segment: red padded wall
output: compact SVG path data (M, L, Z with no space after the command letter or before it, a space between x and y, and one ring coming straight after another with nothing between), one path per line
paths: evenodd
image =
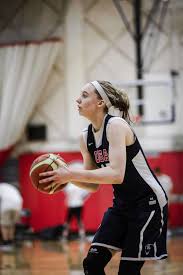
M46 227L53 226L64 223L67 209L64 202L64 198L65 196L63 192L53 195L49 195L43 194L34 189L29 178L29 171L32 161L40 154L36 154L25 154L20 157L19 164L19 172L21 189L24 200L24 207L30 209L32 214L31 221L30 219L31 225L36 231ZM84 212L84 222L87 231L95 231L100 224L104 212L112 203L112 186L103 185L96 193L92 193L85 203ZM153 156L147 156L151 167L160 166L164 172L172 177L174 185L173 193L179 194L183 194L183 152L170 152L168 153L163 153ZM170 224L172 227L183 226L183 203L172 203L170 206ZM68 162L75 160L81 160L82 158L79 152L65 152L59 154Z
M150 165L153 170L156 166L159 166L164 173L169 175L172 178L174 186L173 191L174 193L183 194L183 152L163 152L165 153L160 153L157 155L153 157L154 156L149 156L148 159Z

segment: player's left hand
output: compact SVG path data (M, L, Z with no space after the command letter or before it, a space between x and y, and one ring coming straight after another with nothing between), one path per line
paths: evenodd
M51 171L43 172L39 174L40 177L44 177L44 179L39 180L39 183L47 183L51 182L59 185L64 184L70 181L70 173L71 175L69 168L65 166L63 166L62 161L61 163L59 159L57 159L56 162L58 164L59 168L55 170Z

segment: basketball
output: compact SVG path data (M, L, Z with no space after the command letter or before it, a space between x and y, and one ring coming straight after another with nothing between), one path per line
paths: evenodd
M63 189L67 184L68 183L64 184L60 185L60 186L52 184L52 182L46 183L39 183L39 180L44 178L39 176L40 173L50 171L55 170L59 168L59 166L62 166L67 167L65 160L58 155L51 153L47 153L49 154L44 154L36 158L33 162L30 169L30 177L32 184L38 191L48 194L53 194L57 193ZM58 165L56 161L58 159L60 163L60 165Z

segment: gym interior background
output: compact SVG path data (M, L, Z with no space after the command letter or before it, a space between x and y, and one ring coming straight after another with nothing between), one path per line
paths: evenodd
M183 116L182 108L183 98L182 88L183 84L183 1L179 0L120 0L65 0L9 1L1 1L0 18L0 58L1 62L0 93L0 169L1 181L17 182L23 195L25 208L31 210L30 225L36 231L63 223L65 218L64 192L51 196L47 196L37 192L30 184L29 171L31 164L35 157L46 152L58 152L68 162L81 159L79 148L79 135L82 129L87 126L87 121L79 117L75 101L84 83L97 79L109 80L127 91L132 99L132 115L135 121L134 126L136 132L150 162L151 167L160 166L173 180L173 197L170 207L170 228L182 231L183 223ZM85 206L84 219L86 230L94 232L100 224L101 218L106 208L112 201L112 192L111 187L105 187L89 198Z

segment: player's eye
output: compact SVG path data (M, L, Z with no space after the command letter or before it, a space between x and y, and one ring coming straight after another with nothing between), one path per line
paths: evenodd
M83 98L87 98L88 96L89 95L85 92L83 92L82 95Z

